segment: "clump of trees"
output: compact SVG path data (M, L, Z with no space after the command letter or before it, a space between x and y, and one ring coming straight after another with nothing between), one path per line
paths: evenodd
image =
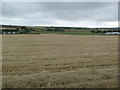
M60 27L46 27L46 31L59 31L60 32L64 31L64 29Z
M19 28L16 28L17 31L21 34L26 34L30 33L34 31L32 28L28 28L24 26L23 26Z
M114 29L116 30L112 29L105 29L107 30L102 29L104 30L100 29L102 30L96 29L92 30L91 29L91 33L100 33L113 32L120 32L120 30L118 29Z

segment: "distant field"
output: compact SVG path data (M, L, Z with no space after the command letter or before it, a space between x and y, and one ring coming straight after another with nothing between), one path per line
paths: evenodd
M31 34L25 35L3 35L2 40L3 38L3 44L2 42L3 48L2 52L3 54L3 88L65 88L63 87L70 88L114 88L118 87L118 36L114 36L94 35L75 35L53 34L41 34L35 35Z
M105 35L102 33L89 33L79 32L73 31L75 32L60 32L48 31L42 31L40 32L34 32L31 34L58 34L71 35Z
M102 33L62 33L60 34L71 35L105 35Z

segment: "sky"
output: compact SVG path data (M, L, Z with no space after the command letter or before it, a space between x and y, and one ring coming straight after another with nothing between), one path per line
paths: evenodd
M81 27L117 27L118 25L118 3L116 2L3 2L2 5L2 23L0 24L17 25L22 25L39 26L62 26Z

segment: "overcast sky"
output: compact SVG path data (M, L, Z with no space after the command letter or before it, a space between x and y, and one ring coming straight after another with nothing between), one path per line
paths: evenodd
M69 26L86 27L117 27L118 25L118 3L116 2L15 2L3 2L2 5L2 24L6 24L25 25L31 25L50 26Z

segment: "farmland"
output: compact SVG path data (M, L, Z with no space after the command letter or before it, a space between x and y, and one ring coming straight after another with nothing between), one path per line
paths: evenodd
M114 36L94 35L74 35L52 34L30 34L32 35L28 34L19 35L15 34L17 35L3 35L2 38L2 55L3 59L2 62L3 68L2 66L3 72L3 88L65 88L114 88L118 87L118 36Z

